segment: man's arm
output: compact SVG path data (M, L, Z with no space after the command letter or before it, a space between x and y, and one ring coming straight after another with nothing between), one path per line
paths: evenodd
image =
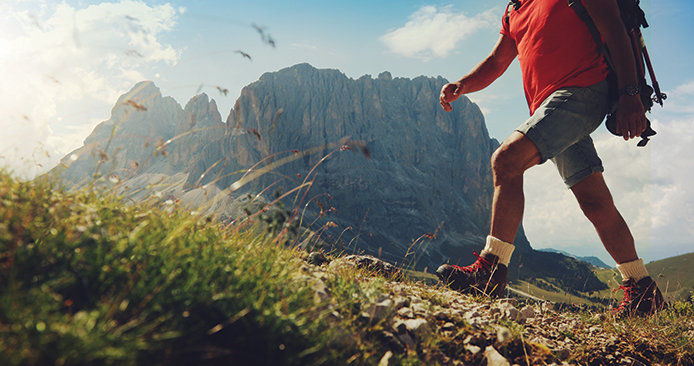
M636 70L635 60L630 40L622 21L616 0L582 0L584 5L609 49L614 66L620 92L630 86L639 87ZM617 111L617 132L621 134L625 140L639 136L646 128L646 121L645 112L639 96L620 95Z
M509 37L502 34L497 43L489 56L483 61L470 71L470 73L455 82L449 83L443 86L440 96L440 102L445 111L452 111L450 103L456 100L460 95L481 90L488 86L505 72L517 55L517 50L515 42Z

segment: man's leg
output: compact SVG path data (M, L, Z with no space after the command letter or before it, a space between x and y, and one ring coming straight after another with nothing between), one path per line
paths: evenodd
M540 162L541 158L537 148L527 137L518 132L514 132L492 155L492 166L494 181L494 193L492 207L491 230L484 248L475 263L469 266L461 267L454 265L444 264L437 269L437 276L452 288L462 291L477 291L492 296L502 296L506 287L508 264L514 249L513 241L522 219L524 205L523 186L523 175L524 171Z
M615 309L617 316L623 317L638 314L653 314L665 306L663 297L656 284L650 277L642 260L638 258L635 248L633 237L626 223L614 205L611 195L600 172L596 172L570 187L585 215L593 224L603 244L614 260L618 263L617 267L623 278L624 297L619 307Z
M541 161L540 153L534 144L525 136L515 130L492 155L492 165L494 184L494 192L492 204L490 235L506 243L513 243L522 219L524 208L523 177L524 172Z
M633 237L625 221L615 206L611 195L601 172L596 172L571 187L571 189L585 215L591 222L594 226L604 246L615 261L619 264L635 261L638 257L635 248Z

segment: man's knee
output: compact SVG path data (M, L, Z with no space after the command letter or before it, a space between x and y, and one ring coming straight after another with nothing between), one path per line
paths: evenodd
M608 219L617 212L615 205L609 190L605 183L601 173L594 173L575 185L571 188L578 202L580 207L588 219L594 222Z
M518 133L513 135L494 151L491 158L491 165L494 177L495 184L505 181L517 178L523 175L524 171L540 162L540 155L537 149L531 141L521 134Z
M617 212L613 202L611 198L606 198L602 200L594 199L589 199L579 200L580 207L584 214L591 222L602 221L608 220L611 216Z
M510 153L508 149L504 149L502 144L492 155L491 160L491 165L495 183L498 183L516 178L521 175L522 175L524 170L520 168L518 163Z

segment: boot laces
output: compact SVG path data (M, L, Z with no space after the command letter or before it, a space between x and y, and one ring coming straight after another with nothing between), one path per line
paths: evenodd
M622 310L629 310L629 306L632 300L632 297L634 297L636 290L636 286L627 286L621 285L616 289L612 291L615 292L620 290L620 289L624 291L624 296L619 306L614 310L618 312Z
M468 273L472 273L481 270L489 268L492 266L492 263L480 256L477 252L473 252L473 253L477 259L473 264L466 266L462 267L458 266L452 266L459 270Z

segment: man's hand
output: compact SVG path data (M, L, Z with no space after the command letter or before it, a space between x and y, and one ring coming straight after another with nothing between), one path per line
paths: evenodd
M441 90L440 97L440 103L445 111L449 112L452 110L452 106L449 104L456 100L457 100L462 93L461 86L460 82L449 83L444 85Z
M644 109L639 96L637 95L634 96L622 95L618 102L616 120L617 121L616 132L622 136L626 140L640 136L642 132L646 129L647 123Z
M456 82L448 83L442 87L440 95L440 103L445 111L452 111L450 103L458 99L462 95L478 91L484 89L505 72L517 55L517 48L514 40L506 35L500 35L498 42L488 57L474 68L471 72Z

